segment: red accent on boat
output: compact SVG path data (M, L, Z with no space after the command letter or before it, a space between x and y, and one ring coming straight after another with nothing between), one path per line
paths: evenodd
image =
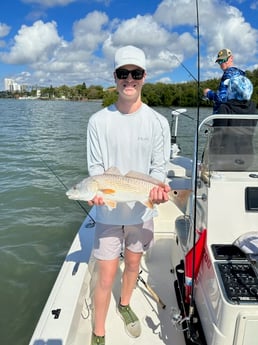
M200 236L198 240L195 244L195 248L194 247L189 250L185 257L185 301L186 303L190 303L190 297L192 293L192 280L193 276L192 272L193 266L193 254L195 249L195 251L194 274L194 280L197 277L202 259L204 251L204 247L206 242L206 237L207 231L205 228L203 231L199 232Z

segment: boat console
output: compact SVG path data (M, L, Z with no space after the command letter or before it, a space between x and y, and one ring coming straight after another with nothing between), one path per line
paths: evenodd
M205 132L207 139L201 158L196 209L198 230L207 229L207 238L199 274L196 283L196 302L206 340L209 345L216 344L251 345L254 338L258 338L258 276L256 268L243 250L235 245L237 239L244 234L258 230L258 136L257 115L241 115L218 115L206 119L200 126L199 131Z
M207 118L200 124L198 133L203 144L198 155L198 166L196 186L196 194L189 202L189 206L184 216L177 220L176 226L181 249L184 253L184 271L187 272L187 258L190 253L197 259L202 250L201 261L198 272L194 276L194 289L190 290L187 286L189 278L186 272L183 293L190 292L190 302L193 295L198 317L204 336L201 343L211 345L253 345L258 336L258 272L257 267L244 250L242 246L237 245L237 239L245 234L256 232L258 237L258 126L256 126L258 115L227 115L213 115ZM205 230L206 236L204 245L200 247L198 242L201 235ZM258 239L254 245L258 251ZM196 237L194 241L194 230ZM195 255L191 253L194 249Z

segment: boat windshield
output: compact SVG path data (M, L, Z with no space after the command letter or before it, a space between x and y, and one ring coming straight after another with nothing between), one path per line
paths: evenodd
M258 127L257 123L258 119L258 115L248 115L244 118L237 115L228 115L225 119L223 115L208 117L212 121L209 126L205 119L200 126L200 127L206 124L206 131L207 139L202 156L202 161L206 171L243 171L258 172Z

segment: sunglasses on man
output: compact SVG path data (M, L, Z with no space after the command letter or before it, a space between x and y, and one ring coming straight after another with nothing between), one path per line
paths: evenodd
M127 79L130 73L134 80L141 80L144 76L145 71L143 69L139 69L129 70L120 68L115 71L115 72L118 79Z
M227 62L229 58L225 58L227 59L221 59L216 62L220 65L223 63Z

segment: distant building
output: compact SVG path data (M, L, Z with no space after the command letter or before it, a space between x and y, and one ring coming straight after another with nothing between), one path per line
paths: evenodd
M5 78L4 81L5 92L6 91L13 92L17 91L21 91L21 85L20 85L17 83L12 79Z

